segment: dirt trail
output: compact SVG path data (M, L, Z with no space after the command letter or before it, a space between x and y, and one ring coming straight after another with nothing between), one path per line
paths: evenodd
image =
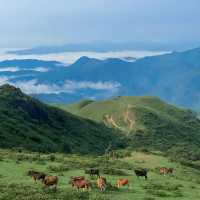
M107 114L104 116L104 120L103 120L105 124L111 125L113 127L121 130L128 129L132 130L132 129L136 123L136 119L135 115L131 109L132 108L131 105L128 105L127 109L120 113L116 113L112 114L111 115ZM120 120L120 118L125 122L125 126L127 127L121 127L121 126L117 124L117 119Z
M103 121L111 125L115 128L121 129L121 127L117 125L112 116L110 115L105 115L105 120Z
M128 105L128 106L124 114L124 122L127 123L129 129L132 129L136 122L135 120L135 116L133 112L130 111L131 105Z

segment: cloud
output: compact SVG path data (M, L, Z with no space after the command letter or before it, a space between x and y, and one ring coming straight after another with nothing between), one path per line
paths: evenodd
M73 63L80 58L80 57L85 56L93 58L102 59L102 60L110 58L118 58L122 59L126 57L129 57L140 58L148 56L161 55L169 52L164 51L127 51L129 50L124 51L120 51L100 52L87 52L83 51L77 52L68 52L56 53L40 55L18 55L8 54L4 53L7 51L20 50L22 49L0 49L0 60L6 60L15 58L16 59L34 59L50 61L55 60L60 62L66 65Z
M14 67L0 67L0 72L12 72L25 71L23 70L29 71L44 72L50 71L48 70L50 69L43 67L30 68L26 68Z
M18 67L2 67L4 68L0 68L0 72L15 72L20 71L20 68Z
M70 90L72 91L80 89L86 89L103 90L113 90L120 87L120 84L116 82L99 82L101 81L97 82L83 81L78 82L76 81L67 80L66 82L65 80L64 88L68 89L70 92Z
M0 79L0 85L2 85L8 83L9 79L9 78L5 76L1 76Z
M25 70L31 70L39 72L48 72L50 70L48 68L42 67L35 67L37 68L27 69Z
M113 93L117 91L121 86L121 84L116 82L100 82L80 81L66 80L63 85L54 84L50 84L38 83L37 79L33 79L29 81L19 81L14 83L14 85L22 89L22 91L28 94L50 94L69 93L74 93L79 90L83 89L102 90L109 91Z

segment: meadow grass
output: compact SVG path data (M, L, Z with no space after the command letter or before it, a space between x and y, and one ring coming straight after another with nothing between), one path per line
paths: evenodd
M19 200L54 200L52 199L65 200L87 199L90 200L138 200L153 200L166 199L172 200L176 199L185 200L200 200L200 183L199 179L200 175L199 171L182 165L175 162L171 162L165 157L159 154L144 153L138 152L134 152L127 157L115 159L102 156L101 157L58 154L43 154L24 152L6 151L1 149L0 154L0 200L10 200L14 199ZM56 192L51 189L44 189L41 182L34 183L32 179L27 175L27 171L31 169L42 171L49 174L56 175L59 177L59 182L58 189ZM96 186L96 177L91 178L87 175L84 174L84 170L91 167L99 168L102 176L106 178L108 183L113 186L108 187L106 191L102 193ZM78 192L68 184L71 176L79 176L84 175L91 181L93 186L91 191L80 191ZM163 166L175 168L175 172L173 175L161 176L158 172L157 168ZM148 179L146 182L143 177L137 178L134 173L135 168L146 168L148 171ZM115 187L116 181L120 178L127 178L130 182L130 187L126 187L118 189Z

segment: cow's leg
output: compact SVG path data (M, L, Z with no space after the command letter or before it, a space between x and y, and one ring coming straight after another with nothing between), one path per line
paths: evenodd
M77 185L77 192L79 192L79 187Z
M37 183L37 178L35 177L33 177L35 183Z
M88 190L91 191L92 189L90 185L88 185Z
M56 183L54 187L55 191L57 191L57 185Z

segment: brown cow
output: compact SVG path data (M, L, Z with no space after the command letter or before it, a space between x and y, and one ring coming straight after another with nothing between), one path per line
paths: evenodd
M57 189L58 181L58 177L56 176L46 176L43 181L44 186L47 187L54 186L55 190Z
M119 179L118 181L117 179L117 184L116 184L119 189L121 187L127 185L129 186L129 180L127 179Z
M32 177L35 182L38 180L44 181L43 180L45 179L46 175L46 174L42 172L39 172L31 170L29 171L28 171L27 175Z
M101 191L105 191L106 189L106 179L102 177L99 177L97 180L97 187L100 188Z
M90 189L91 185L92 184L88 183L90 182L84 179L81 179L77 180L73 180L71 184L72 184L72 187L76 187L77 190L81 189L80 188L84 189L88 189L86 190Z
M78 176L74 177L71 177L71 180L69 182L70 185L71 183L72 187L76 187L78 191L80 188L86 189L89 189L91 187L91 183L90 185L89 181L86 180L84 176Z
M84 180L86 178L83 176L78 176L74 177L69 177L71 178L70 182L76 180Z
M159 171L161 175L172 174L174 169L173 168L161 167L159 170Z

